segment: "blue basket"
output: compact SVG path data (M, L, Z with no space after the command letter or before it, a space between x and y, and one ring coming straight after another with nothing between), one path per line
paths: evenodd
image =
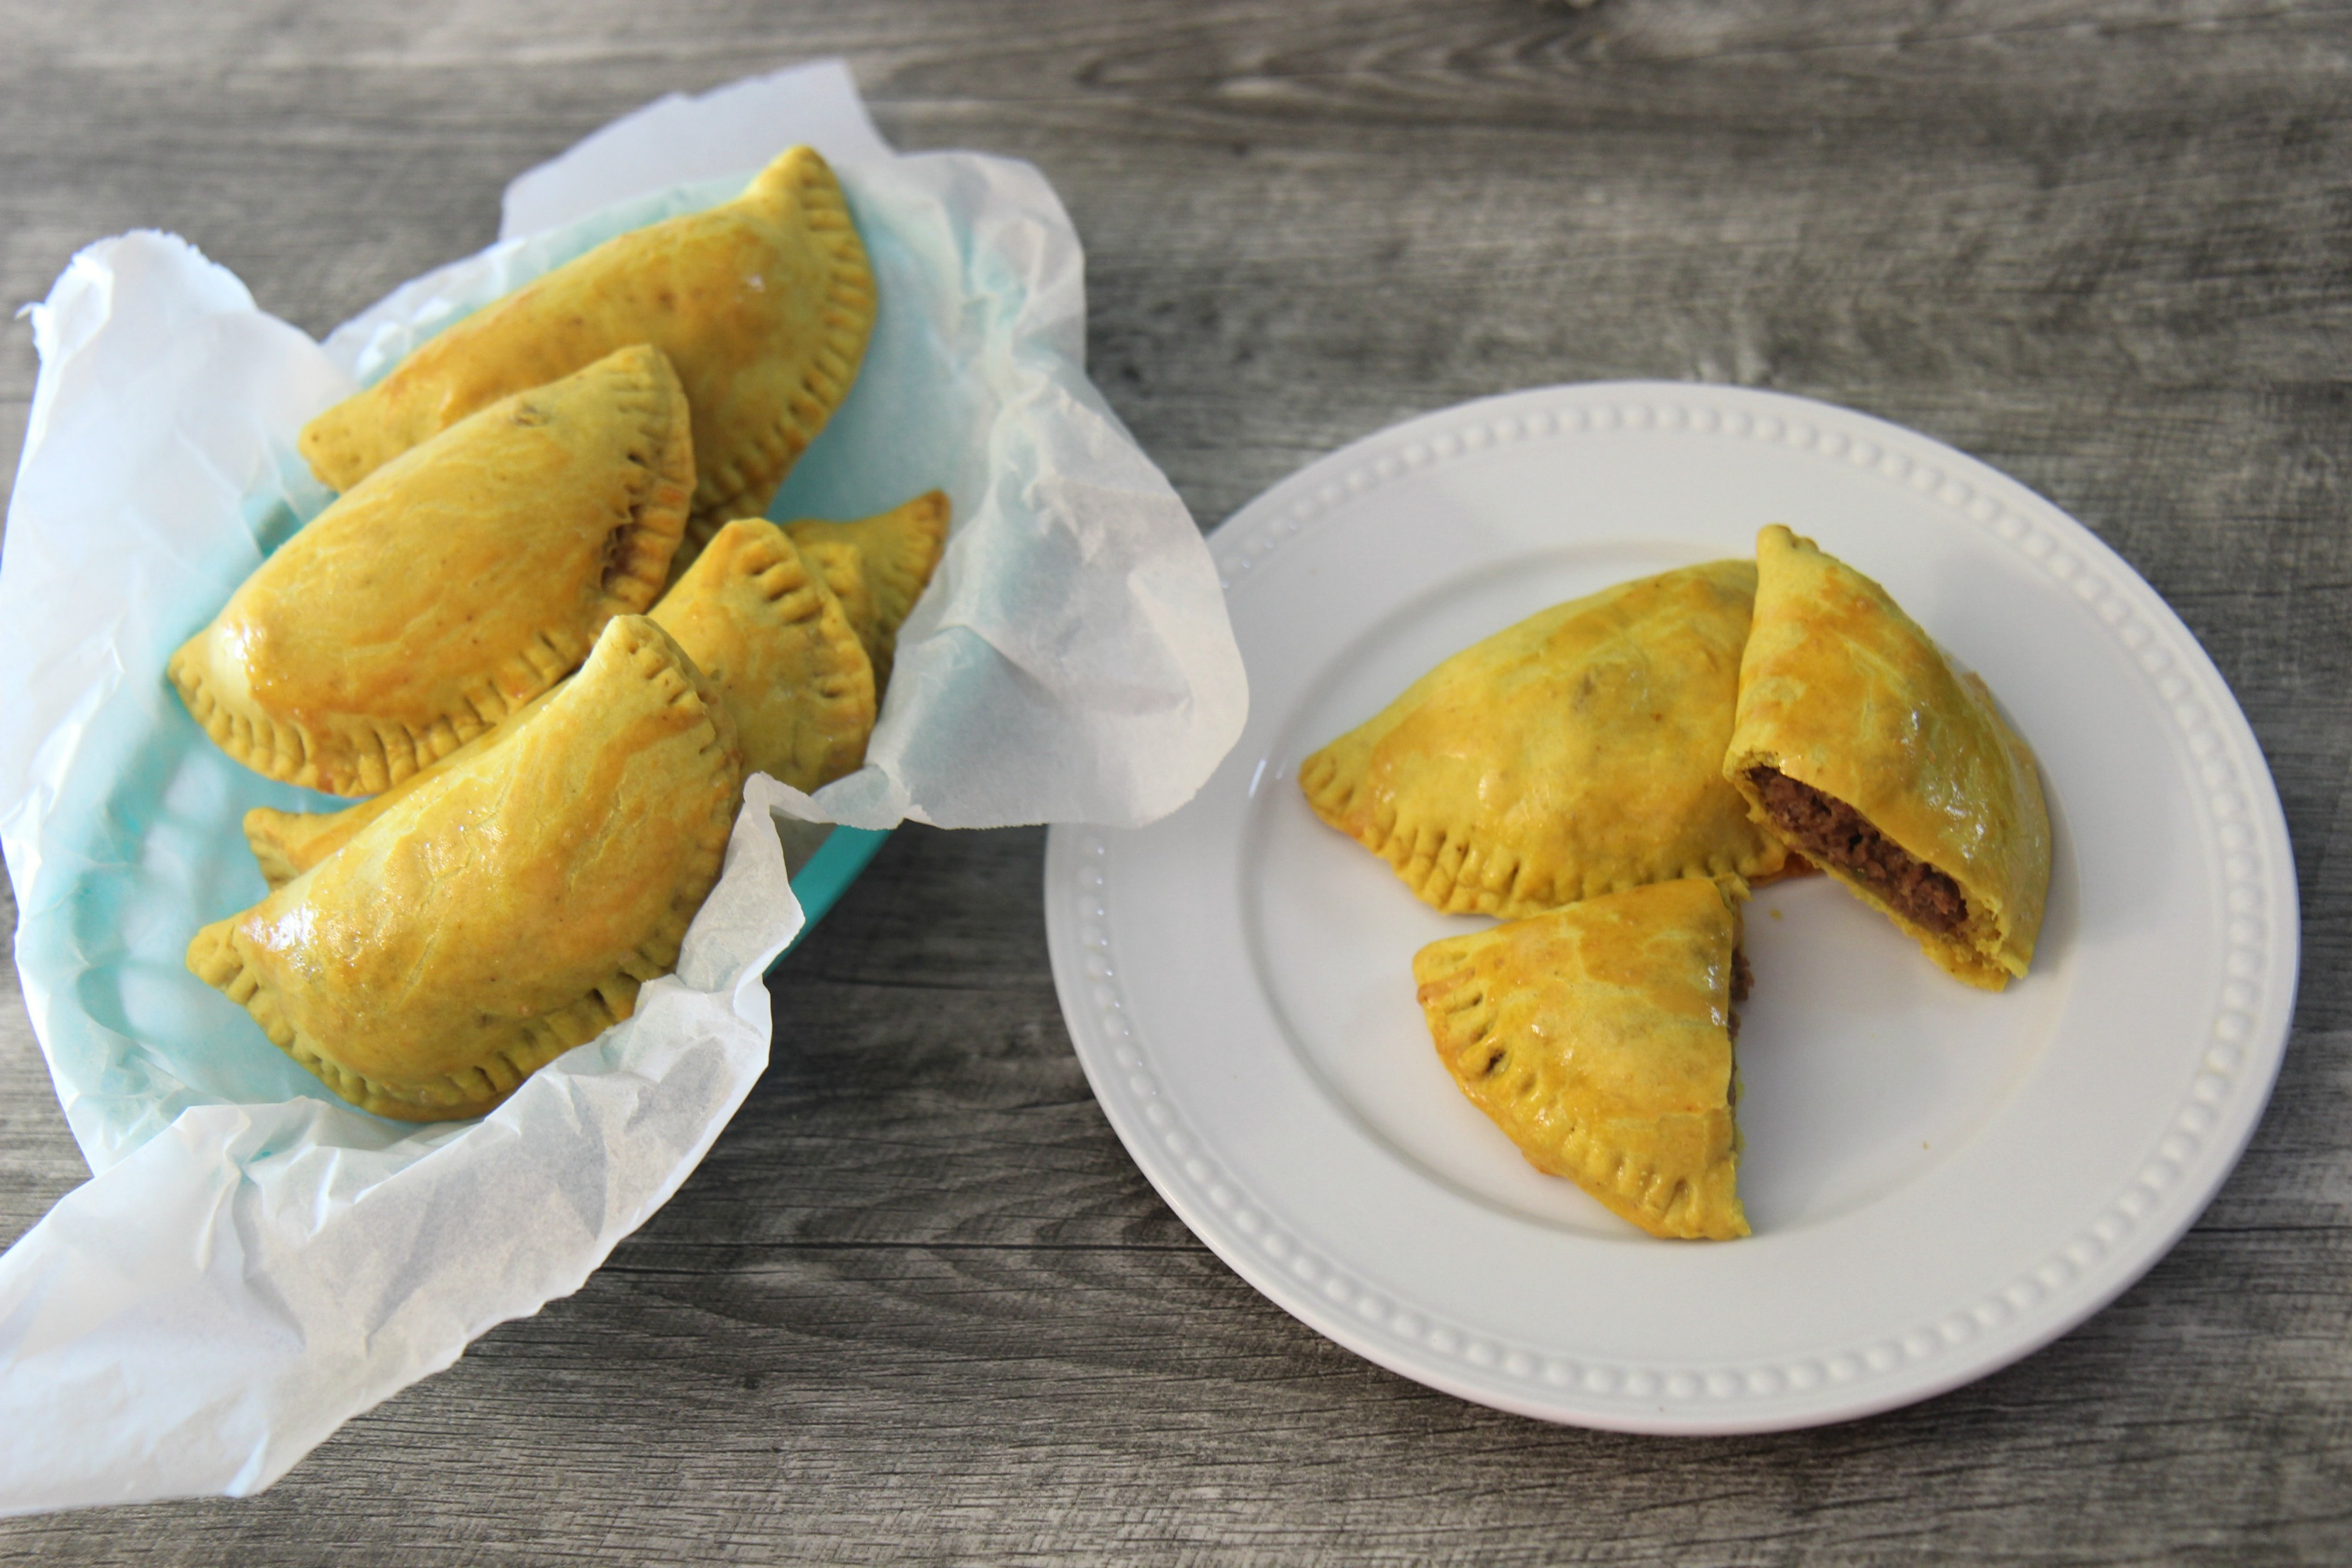
M766 972L772 975L873 859L892 829L870 830L837 826L803 868L791 878L791 886L803 909L804 917L803 927Z

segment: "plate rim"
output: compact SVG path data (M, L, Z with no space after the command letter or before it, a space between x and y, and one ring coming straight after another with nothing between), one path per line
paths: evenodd
M1513 1366L1527 1355L1475 1342L1402 1347L1303 1284L1279 1254L1241 1234L1184 1173L1183 1131L1149 1074L1124 1072L1117 1053L1138 1048L1120 989L1088 973L1088 953L1109 951L1102 897L1111 835L1100 828L1058 824L1049 830L1044 887L1050 961L1066 1022L1092 1090L1131 1158L1193 1235L1264 1296L1316 1331L1398 1374L1470 1401L1547 1421L1650 1435L1724 1435L1793 1429L1864 1417L1937 1395L2011 1364L2071 1331L2139 1280L2195 1224L2242 1158L2273 1093L2292 1027L2301 937L2296 875L2275 783L2240 704L2200 643L2159 594L2088 528L2022 482L1935 438L1863 412L1784 393L1706 383L1615 381L1529 387L1429 411L1367 435L1276 481L1208 534L1226 592L1312 524L1389 480L1530 437L1655 429L1778 443L1903 479L2063 584L2117 638L2186 731L2217 731L2226 779L2204 781L2217 918L2227 929L2231 886L2248 887L2268 922L2251 946L2266 984L2251 1008L2217 998L2204 1061L2177 1121L2207 1121L2182 1159L2147 1155L2069 1246L2005 1289L2033 1298L1995 1323L1970 1322L1957 1309L1933 1325L1897 1330L1853 1366L1739 1372L1694 1359L1682 1369L1605 1373L1606 1390L1593 1387L1591 1369ZM2163 697L2158 680L2181 679L2186 701ZM1998 1283L1973 1310L1980 1321L2005 1288Z

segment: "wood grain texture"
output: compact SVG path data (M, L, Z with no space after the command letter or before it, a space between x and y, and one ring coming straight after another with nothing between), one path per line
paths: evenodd
M1849 404L1949 441L2040 489L2111 542L2179 610L2239 693L2273 767L2293 833L2306 925L2296 1032L2273 1107L2238 1173L2183 1245L2105 1314L2018 1367L1916 1408L1818 1433L1679 1443L1556 1429L1461 1404L1377 1370L1285 1318L1202 1251L1139 1177L1093 1104L1061 1025L1043 948L1039 833L902 833L776 978L777 1062L697 1175L578 1295L485 1337L457 1366L355 1420L264 1498L74 1514L0 1524L0 1555L78 1562L901 1561L1385 1563L2341 1562L2352 1557L2352 16L2344 6L2250 4L1516 3L755 4L515 0L392 6L112 0L72 8L0 5L0 290L37 299L79 244L135 225L177 229L245 277L265 307L320 332L408 276L488 240L506 179L644 100L827 52L848 56L885 131L904 147L969 146L1034 160L1061 192L1087 245L1095 375L1206 525L1303 462L1409 414L1521 385L1622 375L1741 382ZM18 1001L0 998L0 1236L15 1237L80 1176ZM0 456L16 451L35 367L22 325L0 354Z

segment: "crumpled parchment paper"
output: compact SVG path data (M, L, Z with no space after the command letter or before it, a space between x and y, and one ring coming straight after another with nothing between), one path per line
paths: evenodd
M801 928L770 812L864 826L1152 821L1190 799L1241 731L1247 695L1213 569L1187 510L1085 378L1082 252L1053 191L1028 165L963 153L898 157L873 130L845 69L829 62L650 106L514 182L499 245L402 288L320 344L258 310L241 282L174 237L136 232L85 248L32 314L42 364L0 563L0 839L22 917L15 948L26 999L69 1124L95 1174L0 1258L0 1510L261 1490L350 1416L451 1362L485 1330L571 1291L689 1174L767 1063L771 1016L762 973ZM292 448L300 424L462 314L618 232L730 197L777 151L805 142L835 163L875 266L882 306L854 393L789 480L771 515L859 517L937 485L950 493L956 522L938 578L901 633L895 676L863 770L809 796L754 778L719 884L691 928L677 974L646 986L634 1018L546 1068L480 1121L417 1127L378 1120L338 1102L182 964L192 932L263 894L238 826L247 806L330 804L243 771L206 741L163 679L164 662L266 554L328 501Z

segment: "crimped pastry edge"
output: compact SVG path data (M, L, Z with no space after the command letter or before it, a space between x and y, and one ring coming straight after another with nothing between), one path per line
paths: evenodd
M1736 1120L1738 1058L1736 1038L1727 1037L1733 1058L1732 1141L1725 1163L1729 1179L1721 1217L1729 1223L1712 1226L1693 1216L1704 1196L1688 1177L1668 1178L1654 1165L1638 1165L1608 1148L1591 1124L1580 1122L1569 1135L1559 1161L1544 1159L1512 1140L1522 1155L1536 1170L1571 1181L1621 1217L1653 1235L1668 1239L1735 1239L1752 1234L1736 1189L1743 1142ZM1497 1010L1473 956L1490 933L1475 932L1431 943L1416 953L1412 965L1420 1000L1435 1047L1451 1078L1454 1059L1485 1041L1496 1026ZM1739 948L1744 887L1728 888L1719 879L1716 884L1732 915L1733 950ZM1466 1099L1493 1120L1486 1106L1457 1081ZM1699 1112L1687 1118L1701 1121L1714 1112Z
M780 634L803 630L813 621L831 627L809 633L832 658L827 668L801 688L822 700L803 728L823 738L824 756L811 773L803 773L794 762L793 777L774 774L794 787L811 791L861 767L878 705L877 681L871 660L823 574L805 561L787 531L763 518L735 519L717 531L706 552L726 546L728 574L746 580L778 617L772 628ZM703 563L699 559L651 611L653 620L669 629L662 616ZM753 743L745 728L745 715L739 708L735 714L749 767ZM808 602L799 614L787 614L785 603L805 589Z
M786 397L775 425L745 451L730 454L727 462L700 473L686 533L670 573L673 581L728 521L764 512L790 470L845 399L861 366L876 316L877 293L870 263L835 174L814 147L792 148L754 179L739 201L750 201L781 185L793 197L803 226L830 260L820 324L824 335L806 357L799 385Z
M945 492L935 489L874 516L845 521L798 518L782 526L797 545L854 549L874 602L875 624L867 651L876 670L877 694L886 687L894 664L897 634L935 574L943 555L950 524L950 503ZM888 548L869 551L868 541L879 541Z
M242 699L208 668L206 642L216 619L173 653L165 671L189 711L212 740L236 762L267 777L347 797L375 794L441 760L539 696L584 661L602 623L583 637L567 627L542 628L524 648L465 684L460 694L464 703L425 727L359 714L337 715L323 731L267 712L248 696ZM649 454L628 453L625 514L607 534L604 616L640 613L656 602L667 579L668 559L682 544L692 465L690 420L676 374L657 349L640 344L652 357L652 385L666 388L667 397L622 407L643 415Z
M675 678L672 704L690 704L704 720L704 752L737 786L714 796L715 807L671 905L646 940L572 1003L533 1018L511 1021L503 1040L487 1047L478 1061L434 1081L406 1086L359 1073L334 1060L327 1046L299 1030L287 1018L280 996L262 980L233 942L234 930L251 910L206 925L194 935L186 954L187 968L245 1008L268 1038L341 1098L360 1108L392 1119L414 1121L458 1120L486 1113L503 1101L537 1068L631 1016L641 985L673 970L688 928L720 873L740 794L740 758L724 705L704 698L698 672L666 632L646 616L616 618L604 635L632 637L626 654L647 679Z
M1318 817L1382 858L1419 900L1445 913L1469 913L1517 919L1557 910L1589 899L1685 878L1703 878L1736 887L1743 898L1753 882L1770 880L1783 869L1769 852L1780 847L1777 836L1765 832L1762 852L1752 856L1720 854L1678 863L1653 862L1630 876L1587 875L1574 886L1524 887L1522 863L1502 852L1490 858L1477 844L1431 823L1411 837L1397 832L1393 805L1390 803L1384 822L1378 813L1359 821L1354 815L1363 782L1360 772L1352 777L1335 752L1346 737L1309 755L1301 764L1297 781Z

